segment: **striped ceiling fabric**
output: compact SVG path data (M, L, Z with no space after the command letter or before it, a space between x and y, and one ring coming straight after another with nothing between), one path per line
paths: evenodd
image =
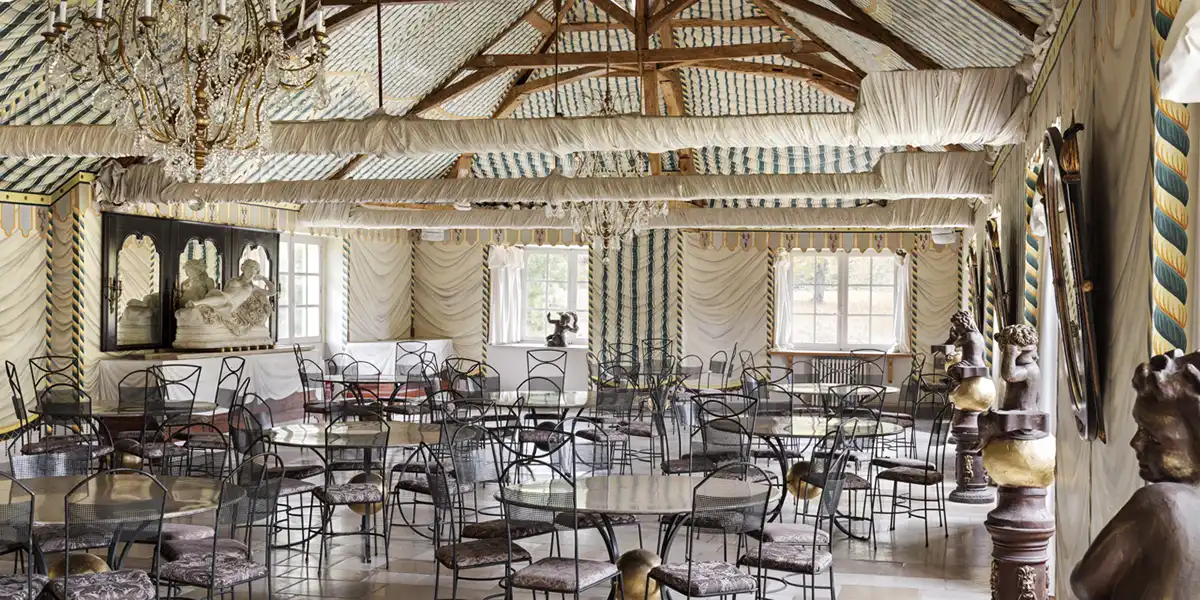
M484 0L382 5L384 109L391 114L404 114L439 86L476 73L465 64L479 54L527 54L541 46L545 33L527 21L517 21L535 4L535 0ZM943 68L1011 66L1019 62L1029 42L1019 32L984 9L974 0L850 0L871 18ZM698 0L675 17L693 24L672 29L671 46L689 48L795 41L783 28L770 25L759 4L767 2L852 64L828 52L812 53L819 60L868 72L913 68L892 49L774 0ZM44 82L45 43L40 34L45 22L45 0L12 0L0 14L0 124L112 123L112 116L94 107L94 88L85 85L50 93ZM684 113L699 116L846 112L853 104L796 78L685 65L677 68ZM364 117L378 110L376 12L371 8L342 22L330 35L329 82L333 102L317 110L313 91L282 96L269 112L276 121ZM712 147L695 149L696 173L848 173L868 170L881 153L900 148L817 148L772 150ZM596 115L607 93L620 113L641 113L642 85L639 77L608 77L573 81L524 96L514 107L512 118ZM566 23L593 23L593 27L562 32L555 47L561 54L637 49L632 32L589 0L576 0L565 17ZM79 170L97 170L103 163L98 159L56 158L23 160L0 158L0 189L47 193ZM521 72L511 70L420 114L427 119L490 118ZM263 164L247 164L234 180L242 182L325 178L342 171L349 157L280 157ZM360 158L345 178L435 178L450 175L456 156L444 155L398 159ZM541 177L550 174L555 162L550 155L476 154L470 166L471 177ZM1038 24L1050 13L1050 0L1006 0L1018 12ZM778 55L729 60L789 67L803 67L792 59ZM698 20L733 21L756 18L751 26L693 26ZM664 172L679 170L677 153L662 155ZM539 6L541 18L553 23L553 1ZM555 68L528 71L529 80L554 76ZM283 0L280 7L286 15L298 7L298 0ZM659 32L649 38L650 48L665 47ZM835 0L812 0L837 14ZM634 14L634 0L613 0ZM660 114L670 114L664 93L658 107ZM758 199L745 199L734 204L758 206ZM351 9L334 6L329 14Z

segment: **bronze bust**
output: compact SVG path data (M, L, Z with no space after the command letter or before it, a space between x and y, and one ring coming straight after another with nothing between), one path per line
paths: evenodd
M986 342L984 336L978 331L971 313L967 311L958 311L952 316L950 338L946 343L954 345L960 358L959 362L949 369L951 375L957 379L980 376L984 376L988 374L984 356L986 348Z
M1028 325L1013 325L1004 328L997 336L997 341L1002 348L1001 355L1000 373L1006 383L1005 396L1003 404L1007 409L1029 411L1036 410L1038 406L1040 371L1038 363L1038 335L1035 329Z
M1195 598L1200 588L1200 563L1195 552L1200 546L1200 530L1194 517L1200 513L1200 353L1185 354L1175 350L1138 367L1132 382L1137 394L1132 413L1138 429L1130 443L1137 456L1140 477L1150 484L1137 490L1099 534L1071 575L1071 589L1080 600L1150 600Z

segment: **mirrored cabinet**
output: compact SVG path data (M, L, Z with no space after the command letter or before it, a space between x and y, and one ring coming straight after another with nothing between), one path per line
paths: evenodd
M278 278L279 232L186 222L106 212L103 216L101 323L103 334L101 345L102 352L166 348L172 346L176 334L175 310L221 296L227 282L238 277L265 288ZM276 316L272 310L269 326L271 338L275 340Z

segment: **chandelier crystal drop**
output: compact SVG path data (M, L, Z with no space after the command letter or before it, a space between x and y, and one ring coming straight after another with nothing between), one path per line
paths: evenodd
M280 91L314 90L319 109L329 102L324 64L329 51L322 8L317 10L311 35L303 31L303 1L298 22L301 36L287 40L274 0L93 0L69 15L66 0L60 0L56 10L51 10L48 30L43 33L48 43L47 81L59 93L69 88L92 91L84 100L115 115L118 128L134 137L135 151L164 163L167 174L178 181L226 181L246 160L259 160L271 143L269 112Z

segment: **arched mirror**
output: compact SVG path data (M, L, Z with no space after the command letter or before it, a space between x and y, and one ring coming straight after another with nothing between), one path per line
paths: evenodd
M1053 126L1044 134L1042 151L1043 159L1038 185L1047 213L1048 234L1046 238L1055 280L1054 287L1062 346L1060 353L1065 363L1072 406L1080 435L1084 439L1106 441L1100 392L1098 356L1096 348L1091 295L1093 287L1087 255L1087 240L1080 234L1084 227L1080 215L1082 192L1077 133L1084 128L1076 123L1063 132Z
M987 246L983 254L985 266L984 270L987 281L992 286L995 328L997 332L1007 325L1011 314L1010 309L1011 300L1009 290L1006 284L1000 243L999 216L988 219L986 224Z
M247 261L254 261L257 269L260 274L269 276L273 271L271 261L266 247L256 243L244 244L238 264L238 274L243 273L247 265ZM265 289L268 282L264 279L255 281L255 285Z
M115 278L110 279L108 292L110 305L117 311L117 344L121 346L138 346L156 344L161 340L161 311L160 286L162 257L152 236L136 233L125 236L117 253L117 273Z
M179 269L177 276L177 307L186 307L188 302L203 299L222 287L222 277L223 259L220 248L213 240L193 237L188 240L178 259Z

